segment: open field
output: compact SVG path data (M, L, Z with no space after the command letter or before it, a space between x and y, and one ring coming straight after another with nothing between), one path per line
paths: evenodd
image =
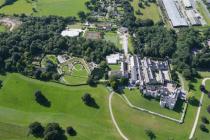
M168 109L164 108L161 108L159 102L159 100L156 100L152 98L146 98L142 96L139 90L140 89L133 89L130 91L129 89L125 89L124 92L126 96L132 104L139 107L144 108L151 111L165 115L179 120L181 117L181 113L183 112L181 112L184 106L183 107L183 102L180 101L179 105L178 103L175 109L173 110Z
M73 87L69 87L49 82L43 82L25 77L19 74L8 74L5 76L0 76L0 79L4 79L4 84L0 92L0 140L35 140L31 136L27 137L27 129L29 124L34 121L38 121L44 124L44 125L49 122L58 122L64 129L68 126L73 126L77 132L77 136L68 139L83 140L88 140L92 139L99 140L119 140L120 138L112 123L109 115L108 106L108 92L104 87L100 86L96 88L92 88L88 86ZM51 107L48 108L38 105L34 99L34 93L37 89L41 90L51 103ZM84 105L81 99L84 93L90 93L95 99L99 107L99 109L94 108Z
M155 134L157 139L162 140L168 139L181 140L187 140L190 134L193 125L197 110L197 106L188 105L188 107L184 122L183 124L178 124L174 122L146 113L133 109L130 108L118 95L114 95L112 103L114 114L115 117L119 126L124 134L130 139L135 140L139 140L140 137L141 139L142 140L148 140L148 138L145 133L146 128L147 129L151 129ZM199 89L202 79L198 79L197 81L193 82L194 88L194 89L190 91L193 95L194 96L198 99L200 98L201 94ZM206 76L210 75L210 73L202 73L202 76ZM202 137L201 140L206 140L209 138L209 134L207 139L207 137ZM198 137L198 140L200 140L200 137ZM150 104L146 104L147 106Z
M133 0L132 5L134 8L134 12L136 17L140 19L151 19L155 22L158 22L160 20L160 16L159 11L157 5L153 3L149 3L150 6L144 6L144 8L140 8L138 5L139 0ZM142 14L143 15L138 15L135 13L139 8L140 10Z
M210 98L208 98L208 95L206 95L204 96L203 105L201 109L201 112L200 117L198 123L198 125L196 129L195 138L199 138L200 139L205 140L209 139L210 135L210 133L202 132L199 127L202 122L201 119L202 115L203 116L207 117L210 122L210 115L207 111L206 108L207 110L208 105L210 105ZM209 79L206 83L206 88L209 92L210 90L210 81ZM207 124L206 127L210 132L210 124Z
M43 16L54 15L67 17L68 16L77 16L77 13L80 11L87 11L87 10L84 4L87 0L76 0L78 1L72 0L40 0L36 1L28 0L18 0L18 1L14 3L11 5L6 6L0 9L0 13L2 13L10 15L16 14L20 14L24 13L28 15L41 16Z

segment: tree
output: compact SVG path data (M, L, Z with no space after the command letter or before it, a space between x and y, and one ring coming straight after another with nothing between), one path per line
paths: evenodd
M204 124L209 124L209 120L204 116L203 115L201 119Z
M49 107L51 106L51 104L45 96L44 96L40 90L37 90L35 93L35 99L39 104L44 106Z
M87 16L84 11L80 11L79 10L78 15L81 21L85 21L87 17Z
M82 98L82 100L84 103L85 104L91 107L98 108L100 107L96 104L96 103L94 98L92 97L91 96L89 93L85 93Z
M0 81L0 89L2 86L3 81L1 79Z
M58 123L51 123L47 124L47 125L44 132L44 140L61 140L65 137L64 132L64 130L60 127Z
M209 131L204 124L201 124L200 127L201 131L206 132L208 132Z
M210 114L210 104L207 108L208 113Z
M150 130L148 129L146 130L145 131L146 135L151 139L149 140L152 140L156 138L155 134Z
M195 96L192 96L188 98L189 105L190 104L194 106L199 106L199 102L200 103L198 99L195 98Z
M76 136L77 133L74 128L70 126L71 127L67 127L66 132L71 136Z
M33 136L38 138L39 136L39 138L43 137L44 129L45 128L41 125L42 124L38 122L34 122L30 124L29 127L29 134L32 134Z

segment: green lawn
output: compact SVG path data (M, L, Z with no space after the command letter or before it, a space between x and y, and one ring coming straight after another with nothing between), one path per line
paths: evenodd
M152 99L146 98L143 97L140 93L139 89L132 89L134 90L125 89L124 91L126 96L133 105L150 110L151 111L152 111L163 114L176 119L180 119L181 117L181 112L183 107L184 107L183 105L177 104L177 108L175 109L176 111L164 108L161 108L159 102L159 100ZM178 106L178 105L179 105L179 109Z
M58 64L58 63L57 59L55 55L47 55L42 59L41 64L42 65L40 66L45 67L48 61L52 62L54 64Z
M110 70L116 71L120 70L121 65L119 64L115 64L117 65L110 65L108 66L112 69Z
M141 139L142 140L148 140L148 138L145 133L145 129L150 129L155 133L157 140L166 140L170 139L179 140L187 140L189 137L195 118L197 110L197 106L188 105L188 107L184 122L183 124L178 124L174 122L155 116L133 109L130 108L119 96L115 95L113 98L112 102L114 114L115 117L119 126L124 134L130 139L135 140L139 140L140 137ZM192 94L198 99L199 99L201 95L199 89L199 87L201 83L201 79L199 79L195 82L193 82L194 88L194 90L191 90ZM200 133L198 136L197 134L198 140L208 140L209 138L209 134L205 134L205 136L201 136ZM202 73L202 76L209 76L210 74L210 73ZM153 106L148 103L146 106ZM140 104L142 103L137 103Z
M115 44L115 46L121 50L122 49L122 45L120 44L120 40L118 34L115 32L105 32L104 39L107 41L109 41Z
M209 133L203 132L201 131L199 127L202 122L201 119L202 115L203 116L207 117L210 122L210 115L207 111L206 108L207 110L208 105L210 105L210 98L208 98L208 95L206 95L204 96L203 105L201 109L201 112L200 117L198 123L197 129L196 130L195 137L200 139L205 140L209 139L210 135ZM206 88L209 92L210 90L210 81L209 79L206 83ZM207 127L207 128L210 132L210 124L209 124L205 126Z
M87 72L81 64L76 64L73 69L70 73L63 76L63 79L65 83L73 85L86 84L88 76L88 73ZM69 71L69 70L68 66L64 66L63 69L63 70L68 71Z
M5 32L6 31L6 27L1 25L0 26L0 32Z
M28 126L31 122L38 121L44 124L51 122L58 122L64 129L68 126L73 126L77 132L77 136L67 139L84 140L93 140L91 139L100 140L117 140L121 139L113 125L110 119L108 108L108 95L107 91L104 87L99 85L96 89L88 86L73 87L69 87L49 82L43 82L25 77L19 74L9 74L6 76L0 76L0 79L4 79L4 83L2 89L0 89L0 140L35 140L34 138L27 136L27 131ZM41 90L51 103L51 107L49 108L43 107L36 103L34 99L34 93L37 89ZM91 94L94 98L99 106L99 109L89 107L83 104L81 98L86 92Z
M41 16L43 16L54 15L67 17L68 16L77 16L77 13L80 11L84 11L86 12L87 10L84 4L87 0L40 0L36 1L28 0L18 0L18 1L12 4L13 5L6 6L0 9L0 13L2 13L10 15L16 14L20 14L24 13L28 15ZM37 9L36 10L36 12L33 11L33 8Z
M197 5L196 4L197 8L197 9L203 17L207 23L207 25L209 25L210 27L210 18L208 16L201 3L197 1L196 3Z
M142 14L143 15L137 15L136 12L135 15L137 18L144 19L151 19L155 22L158 22L160 20L160 16L158 8L156 4L154 3L150 3L149 2L150 6L144 6L144 8L140 8L138 5L139 0L133 0L133 2L131 3L134 8L134 12L135 12L139 9L140 9L140 10Z

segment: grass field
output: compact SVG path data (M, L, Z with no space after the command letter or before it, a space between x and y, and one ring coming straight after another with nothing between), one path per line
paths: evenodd
M196 7L197 5L197 9L203 17L207 23L207 25L209 25L210 27L210 18L208 16L201 3L197 1L196 5L197 3Z
M104 39L107 41L109 41L115 44L115 46L121 50L122 49L122 45L120 44L120 40L118 34L115 32L105 32Z
M87 10L84 4L87 0L40 0L36 1L26 0L18 0L18 1L12 4L13 5L6 6L0 9L0 13L2 13L10 15L16 14L20 14L24 13L28 15L41 16L43 16L54 15L67 17L68 16L77 16L77 13L80 11L87 11ZM37 10L35 12L33 9L33 8Z
M119 71L121 66L120 64L116 64L114 65L110 65L108 66L112 69L110 70L116 71L114 70Z
M198 123L197 129L196 130L195 137L200 139L205 140L209 139L210 135L209 133L203 132L201 131L199 127L202 122L201 119L202 115L203 116L207 117L210 122L210 115L207 111L206 108L207 110L208 105L210 105L210 98L208 98L208 95L206 95L204 96L203 105L201 111L200 117ZM210 90L210 81L209 79L206 83L206 88L209 92ZM210 124L207 124L206 126L209 131L210 131Z
M181 113L182 109L184 106L183 107L183 102L179 104L177 104L177 108L176 108L173 110L168 109L164 108L161 108L159 102L159 100L157 100L150 98L145 98L140 94L139 89L134 89L130 91L129 89L125 89L124 92L126 96L133 105L143 108L148 109L148 110L163 114L176 119L180 119L181 117Z
M88 74L84 67L80 64L76 64L71 72L70 73L72 74L67 74L63 76L64 82L68 83L66 84L77 85L82 84L86 84L88 76ZM69 70L68 67L64 66L65 69L64 70L66 69L67 72Z
M1 25L0 26L0 32L5 32L6 31L6 27Z
M188 107L184 122L183 124L180 124L155 116L130 108L119 96L115 95L112 102L113 103L113 107L114 115L123 133L130 139L135 140L139 140L140 137L141 139L142 140L146 140L150 139L146 136L145 131L146 129L150 129L155 133L156 137L157 140L166 140L170 139L179 140L187 140L190 134L194 121L197 110L197 106L188 105ZM194 90L191 90L192 94L198 99L200 98L201 94L199 88L201 81L201 79L197 79L199 80L193 82L194 88ZM209 138L209 134L207 134L206 137L198 137L198 140L208 140ZM202 76L210 76L210 73L202 73ZM145 105L149 106L151 105L147 104Z
M68 126L73 126L77 132L77 136L68 138L70 139L79 140L93 140L91 139L100 140L117 140L121 139L114 127L110 119L108 108L108 94L106 89L100 85L96 88L92 88L88 86L73 87L69 87L49 82L43 82L25 77L19 74L8 74L5 76L0 76L0 79L4 80L3 86L0 90L0 140L36 140L32 137L27 135L28 129L27 131L28 126L31 122L38 121L44 124L44 125L49 122L58 122L64 129ZM37 89L41 90L51 103L51 107L49 108L43 107L36 103L34 99L34 93ZM94 98L100 109L89 107L83 104L81 98L86 92L91 94Z
M153 3L148 3L151 5L149 6L144 6L144 8L140 8L138 5L139 0L133 0L133 2L131 3L134 8L134 12L135 12L139 9L140 9L140 10L142 14L143 15L137 15L136 12L135 15L137 18L144 19L151 19L155 22L158 22L160 20L160 16L159 11L157 5Z

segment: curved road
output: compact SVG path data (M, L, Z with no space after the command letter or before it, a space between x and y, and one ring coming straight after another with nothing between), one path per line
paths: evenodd
M202 94L200 98L200 99L199 103L200 101L199 105L196 116L193 127L190 134L189 139L192 139L194 135L197 125L200 114L201 109L204 96L205 93L203 91ZM209 80L210 80L210 78L205 78L204 80L203 78L202 85L206 86L205 85L206 81Z
M112 109L112 104L111 106L112 102L112 99L114 92L111 92L109 96L109 109L112 121L114 124L118 132L123 139L124 140L128 140L128 138L123 134L118 125L114 117Z

